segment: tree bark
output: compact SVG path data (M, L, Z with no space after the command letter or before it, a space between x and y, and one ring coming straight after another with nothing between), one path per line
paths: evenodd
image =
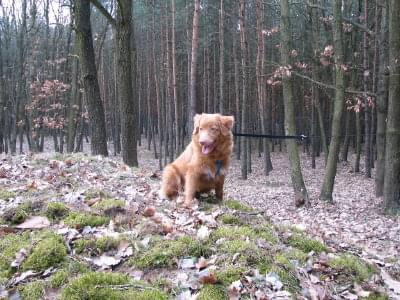
M338 156L340 148L340 144L341 124L344 107L344 90L345 92L344 80L343 59L344 61L343 44L342 13L341 10L342 4L342 0L334 0L333 5L333 9L334 23L333 28L335 72L335 91L334 108L332 121L331 140L329 147L329 151L323 184L321 192L320 198L327 201L333 201L332 195L334 186L335 175L336 176Z
M368 90L368 86L370 75L368 56L368 35L367 31L364 31L363 36L363 87L364 93L363 97L364 103L364 131L365 135L364 142L365 171L365 177L371 178L371 124L371 109L369 101L369 98L367 94ZM368 27L368 0L364 0L364 18L365 26Z
M197 99L196 94L197 72L198 49L199 45L199 28L200 6L200 0L194 0L194 10L193 19L192 38L191 55L190 70L190 81L189 85L190 89L189 100L189 105L188 128L188 134L191 135L193 130L193 123L194 117L197 112Z
M385 164L384 191L384 203L385 211L390 214L400 213L400 17L400 1L396 0L390 0L389 9L389 64L390 68L389 83L389 90L388 109L386 129L386 141Z
M131 47L133 30L132 17L132 0L118 0L116 27L117 53L117 78L119 85L119 96L121 119L121 134L122 154L123 162L129 166L138 166L137 151L137 128L136 123L138 118L138 114L136 110L136 100L133 95L133 80L132 76L134 68L132 64L136 61L132 56L132 51L135 55L135 50Z
M388 74L389 68L388 59L389 55L388 50L388 38L389 34L388 21L388 2L384 0L381 10L381 22L378 46L379 50L378 59L377 90L376 109L377 113L376 144L377 158L375 180L375 193L377 197L383 196L385 165L385 145L386 141L385 137L387 112L388 92L388 88L389 78Z
M219 27L219 112L224 115L227 114L227 109L226 100L224 96L225 71L224 70L224 53L225 49L224 38L224 0L220 0L220 4Z
M242 99L241 122L241 130L246 133L248 132L248 115L249 105L247 97L248 79L248 55L247 50L246 31L245 26L246 22L245 0L240 0L239 16L240 28L240 40L241 54L242 76ZM247 179L248 169L248 152L249 142L246 137L241 137L241 178L245 180Z
M257 48L256 71L257 89L258 101L258 105L260 118L261 130L263 134L267 134L266 109L266 91L265 68L265 44L263 31L264 21L264 7L261 0L257 0L256 3L257 34ZM264 164L264 173L267 177L272 170L272 164L270 156L269 143L269 139L262 139L263 158Z
M309 204L309 200L308 193L305 186L300 165L300 159L296 140L288 139L286 141L290 164L292 184L295 195L295 201L296 205ZM281 63L283 68L287 68L287 70L290 74L291 60L290 56L291 46L291 38L292 40L291 32L289 0L281 0ZM283 74L282 76L284 111L285 135L296 135L295 111L294 106L293 83L293 78L287 74Z
M105 118L103 105L100 96L100 92L96 70L95 58L90 20L90 2L86 0L76 0L74 6L76 35L76 41L78 44L79 54L79 58L81 66L84 91L88 110L91 129L91 153L94 155L102 155L107 156L108 154L106 136Z
M175 146L176 156L178 156L182 148L180 144L180 137L182 133L180 125L181 125L180 116L180 104L178 96L177 75L176 49L176 28L175 23L176 13L175 0L171 0L172 12L172 35L171 40L172 54L171 52L172 58L172 83L173 93L174 109L174 113L175 141Z

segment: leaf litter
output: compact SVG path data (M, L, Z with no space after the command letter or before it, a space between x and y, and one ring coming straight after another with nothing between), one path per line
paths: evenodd
M247 181L240 180L238 162L234 160L225 186L226 198L238 200L254 208L253 212L241 211L200 201L192 211L181 208L176 202L160 200L157 195L161 173L157 169L158 162L151 158L151 154L143 148L140 168L129 168L116 158L94 157L82 154L63 155L51 153L3 157L0 167L3 171L0 180L1 187L16 194L14 198L0 201L0 214L27 201L58 202L66 203L73 211L81 211L97 215L96 205L104 199L120 199L125 201L124 210L118 210L104 225L73 228L66 225L63 220L53 221L37 214L28 215L26 220L15 226L2 225L2 235L17 234L14 230L51 230L61 235L67 247L69 260L83 262L92 270L101 271L124 272L134 278L154 283L163 278L169 282L162 288L174 299L194 299L204 285L221 285L219 274L228 263L238 267L243 260L246 247L250 247L249 236L242 244L232 245L240 250L231 254L220 252L221 245L230 242L223 238L210 245L213 252L212 257L190 256L177 257L176 267L154 270L138 269L128 263L140 253L152 248L157 239L172 240L185 236L191 237L205 244L222 225L219 217L229 212L254 226L263 222L271 222L278 228L283 239L287 233L280 232L287 226L323 241L329 248L330 254L309 252L305 262L300 264L298 258L288 259L288 263L260 274L259 266L248 263L244 273L225 287L227 298L238 299L249 296L255 299L291 299L295 297L302 299L360 299L368 296L373 292L383 292L393 298L400 297L399 282L392 274L392 267L399 265L400 226L399 219L383 216L380 211L381 199L374 198L373 181L351 171L351 166L341 162L336 181L333 205L317 200L323 172L323 162L318 159L316 171L308 167L308 157L303 156L303 171L311 200L311 208L294 208L287 157L279 153L272 153L274 169L268 177L262 175L261 163L253 162L253 171ZM329 261L343 251L350 252L378 267L382 271L361 285L354 283L339 283L340 272L329 266ZM15 271L4 285L0 284L0 293L12 296L13 290L7 290L5 286L23 284L42 278L45 273L32 270L20 270L20 266L30 253L22 247L15 252L12 265ZM87 238L96 240L103 237L121 238L116 249L101 252L94 256L87 252L76 254L76 242ZM255 245L264 251L291 251L292 247L282 244L276 245L262 238L257 238ZM281 273L288 268L294 279L299 281L299 289L290 291L286 273ZM62 268L61 264L53 268Z

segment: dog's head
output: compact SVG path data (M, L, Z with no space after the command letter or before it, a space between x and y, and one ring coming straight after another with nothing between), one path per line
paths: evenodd
M219 114L206 114L196 114L194 118L194 129L193 134L196 138L196 142L200 144L202 153L205 155L212 153L216 148L220 139L231 135L231 131L233 127L234 121L234 116L223 116Z

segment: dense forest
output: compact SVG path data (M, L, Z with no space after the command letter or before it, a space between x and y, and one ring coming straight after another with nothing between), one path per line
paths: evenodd
M391 213L400 211L400 2L396 0L307 0L302 1L252 0L246 1L172 0L114 1L92 0L0 1L0 153L43 152L45 142L51 142L56 152L82 151L84 143L89 143L93 155L120 155L128 166L138 166L138 146L145 145L152 150L161 168L177 156L190 138L194 113L205 112L235 115L235 133L307 136L303 140L261 139L237 137L235 143L235 157L241 160L241 175L244 180L252 170L252 157L263 156L265 176L273 169L270 152L287 151L290 161L291 177L297 203L307 203L309 198L300 167L300 151L312 158L310 168L315 168L317 157L324 156L325 172L320 198L331 201L338 162L350 161L355 172L362 172L367 179L374 175L376 196L383 196L386 211Z

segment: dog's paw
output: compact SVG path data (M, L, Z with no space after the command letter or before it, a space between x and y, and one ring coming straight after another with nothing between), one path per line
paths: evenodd
M158 197L162 200L170 200L167 195L166 195L162 189L161 188L158 192Z

